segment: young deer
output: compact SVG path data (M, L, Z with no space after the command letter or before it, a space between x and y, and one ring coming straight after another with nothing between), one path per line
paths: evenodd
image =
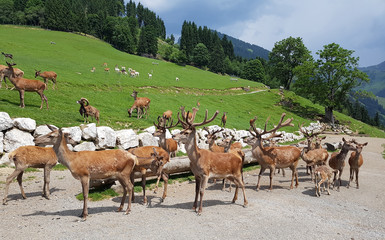
M143 113L144 115L145 113L147 119L149 109L151 100L149 98L145 97L137 97L138 92L134 90L130 97L132 97L134 98L134 102L131 108L127 110L130 117L132 116L132 113L134 109L137 109L137 118L141 118ZM141 112L143 111L144 113Z
M342 138L343 142L342 148L341 148L340 152L336 153L337 152L332 153L332 154L329 161L329 166L336 171L334 172L333 187L335 186L337 179L337 172L338 171L338 181L339 183L337 189L338 192L342 181L341 178L342 173L345 165L345 160L347 155L349 151L355 151L354 145L353 147L352 145L353 141L348 141L344 139L346 138Z
M27 198L24 192L22 185L22 177L24 172L26 168L30 167L37 168L44 168L44 173L43 196L49 200L50 193L49 189L50 177L50 172L53 167L57 164L57 158L52 148L48 148L35 146L21 146L9 154L9 159L14 161L15 169L13 173L8 176L6 180L5 191L3 200L3 204L6 205L9 187L10 183L17 177L17 179L21 192L22 197L25 199Z
M222 125L224 129L227 121L227 114L226 116L227 112L224 112L222 117L221 120L221 127Z
M282 122L286 114L283 113L279 122L277 126L272 129L268 131L266 130L269 117L266 121L264 129L262 132L256 128L255 124L256 118L252 119L250 122L250 127L249 131L253 137L246 140L248 144L252 146L252 154L254 158L256 158L261 167L261 169L258 177L257 190L259 190L261 176L268 167L270 170L270 185L269 190L272 190L272 181L274 172L276 168L284 168L289 167L292 171L292 177L290 189L293 189L294 179L295 177L296 181L296 188L298 185L298 178L297 167L301 153L301 151L296 147L291 146L271 147L264 147L262 141L262 136L269 134L271 138L277 136L276 131L281 128L287 126L295 126L291 123L293 118L287 119L283 124Z
M350 182L353 181L354 175L355 173L356 177L356 185L358 190L359 188L358 175L360 167L362 166L363 162L362 151L364 146L365 146L369 143L367 142L363 144L357 143L354 139L353 142L356 146L355 151L352 152L350 157L349 159L350 171L350 175L349 182L347 186L349 189L350 185Z
M48 106L48 102L47 98L44 94L44 90L46 89L46 84L38 80L33 80L20 77L16 77L15 72L13 66L16 65L15 63L11 64L7 62L8 68L7 72L6 70L5 72L5 76L8 77L11 82L19 92L20 96L20 107L23 108L25 107L24 100L24 93L25 91L30 92L36 92L40 95L41 99L41 104L40 109L42 109L43 105L43 103L45 100L47 109L49 108Z
M84 198L83 205L82 217L85 221L88 215L87 201L88 203L89 183L91 179L117 179L123 187L123 195L120 206L117 211L122 211L128 192L128 206L125 214L128 214L131 210L131 198L133 194L133 185L129 177L138 161L135 155L123 150L86 151L77 152L73 152L68 149L67 143L68 133L63 133L61 129L54 129L50 126L47 126L53 131L45 135L35 138L35 144L53 144L53 149L58 159L58 161L68 168L74 178L79 179L82 185L82 190Z
M203 128L208 134L205 135L206 139L207 137L206 144L210 145L209 146L209 149L213 152L225 152L224 147L220 146L217 145L215 141L217 140L217 138L216 134L224 130L223 128L216 130L211 131L207 128L205 127Z
M45 84L48 86L48 80L51 80L53 83L53 88L51 89L55 89L56 83L57 74L55 72L51 71L40 72L42 71L40 70L35 70L35 78L39 76L43 78Z
M173 139L172 138L166 139L166 135L167 129L171 129L179 124L179 122L173 125L173 121L171 118L171 121L165 117L160 118L160 116L158 116L158 123L154 123L154 125L157 129L153 135L156 137L159 137L159 146L166 150L170 157L175 157L176 155L176 151L178 150L178 146L177 142Z
M323 165L316 167L314 171L315 179L315 186L316 196L320 197L321 193L320 187L321 189L321 184L325 184L325 182L327 186L326 190L327 188L328 195L330 195L330 190L329 192L330 184L332 181L332 176L334 171L327 166L326 165ZM320 179L319 183L318 181L317 183L319 177ZM325 191L325 186L324 189Z
M196 140L196 127L210 123L215 119L219 112L218 110L208 121L207 119L207 109L206 111L204 120L199 123L194 123L195 117L198 110L194 107L191 120L188 118L181 120L178 112L178 120L181 122L183 129L180 133L174 136L175 139L185 144L186 151L190 161L190 166L195 178L196 185L195 190L195 198L193 208L196 212L198 201L198 193L200 196L200 204L197 212L198 216L202 213L203 199L205 189L209 178L226 178L234 182L236 186L234 197L232 201L234 203L237 199L239 186L242 188L244 199L244 207L248 206L242 174L243 161L237 156L230 153L219 153L204 149L198 148Z

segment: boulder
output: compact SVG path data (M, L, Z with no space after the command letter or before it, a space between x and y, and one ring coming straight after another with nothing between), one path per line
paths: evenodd
M35 138L40 136L45 135L51 132L51 130L45 125L41 125L37 127L36 128L33 135ZM52 127L56 129L59 129L55 126L53 125L49 125Z
M8 130L9 129L13 127L13 121L10 117L8 113L4 112L0 112L0 131Z
M6 152L10 152L16 149L21 146L29 146L27 145L33 146L35 145L33 140L34 140L33 136L30 133L22 131L16 128L11 129L13 130L8 131L5 133L4 142L4 151Z
M76 142L76 143L80 143L82 135L82 131L81 131L80 127L69 127L67 128L62 128L63 133L67 133L69 134L69 138Z
M4 136L3 132L0 132L0 153L3 153L4 149L4 145L3 142Z
M151 133L149 134L154 134L156 130L156 127L154 126L150 126L152 127L149 127L143 130L146 132Z
M141 133L138 135L140 143L140 146L158 146L158 138L154 137L151 133L147 132L143 132L145 133Z
M35 131L36 127L36 121L30 118L15 118L13 121L13 125L17 128L24 131L31 132Z
M84 151L95 151L96 149L96 147L94 143L92 142L83 142L77 145L73 148L73 151L77 152Z
M82 131L82 139L83 139L87 141L94 141L96 139L97 135L97 128L95 123L91 123L86 125L81 123L80 128Z
M9 153L5 153L0 159L0 165L5 164L7 164L11 166L14 166L14 162L9 159Z
M127 130L122 130L116 131L116 142L117 146L121 149L127 149L137 147L139 146L139 139L135 132L131 129L125 129Z
M97 127L97 137L95 142L96 146L97 149L101 149L114 148L116 145L116 135L115 131L111 128L106 126L100 126L102 127Z

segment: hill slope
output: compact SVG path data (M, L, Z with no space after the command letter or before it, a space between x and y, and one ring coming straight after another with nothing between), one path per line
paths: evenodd
M212 123L219 125L222 112L228 112L227 128L248 129L251 117L258 116L257 126L262 127L266 118L271 115L270 126L277 122L282 112L286 112L288 117L293 117L296 125L303 122L305 125L314 120L314 116L323 113L323 108L295 95L289 91L286 96L292 99L294 105L290 108L286 108L278 104L280 97L277 90L269 90L262 84L241 79L237 81L230 81L230 77L218 75L189 66L183 67L172 63L130 55L116 50L109 45L97 39L69 33L50 31L39 29L0 25L2 51L13 54L15 64L24 71L27 78L34 78L34 69L45 71L57 71L58 90L52 90L52 83L48 83L48 88L45 92L51 108L39 110L40 98L36 93L25 93L25 109L19 108L19 95L17 91L11 91L4 88L0 89L0 111L8 112L11 117L30 117L37 120L37 124L54 124L60 127L80 125L83 121L78 111L80 106L75 102L82 97L86 97L92 105L100 110L100 125L113 127L115 129L130 128L141 129L151 126L158 116L168 109L173 110L175 119L180 106L184 106L190 110L199 100L201 109L198 113L197 121L201 121L205 115L203 109L208 109L209 115L213 114L216 110L220 110L220 116ZM134 102L130 95L134 89L139 92L138 96L145 96L151 98L150 116L146 119L128 118L127 110ZM384 136L375 129L336 112L337 119L351 125L352 129L375 136ZM130 67L140 72L140 77L133 78L113 72L114 65ZM108 73L104 71L102 65L105 61L112 71ZM241 87L250 86L251 92L244 92ZM284 129L286 131L296 131L296 127ZM147 73L151 73L153 78L149 79ZM90 71L92 67L96 68L95 73ZM175 82L177 76L181 81ZM51 40L57 44L50 44ZM263 91L251 93L258 90Z

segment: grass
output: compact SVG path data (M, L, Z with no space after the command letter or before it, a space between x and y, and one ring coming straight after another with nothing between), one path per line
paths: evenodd
M64 171L68 169L67 167L61 164L56 164L53 168L53 170L60 171Z
M89 192L88 199L91 201L99 201L113 197L119 196L120 195L113 190L114 189L108 188L97 188L95 189L91 189ZM84 200L84 197L82 193L76 195L76 199L80 200L80 201Z

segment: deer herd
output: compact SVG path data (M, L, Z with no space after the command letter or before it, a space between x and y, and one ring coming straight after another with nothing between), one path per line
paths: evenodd
M84 221L88 215L87 203L90 180L101 179L107 179L118 180L123 188L123 194L118 211L122 211L128 194L128 206L124 214L131 212L131 203L134 199L133 185L135 172L142 175L143 203L147 203L145 183L149 172L157 176L156 191L161 177L165 183L161 202L167 197L168 175L164 167L176 153L178 146L178 142L183 143L190 162L190 169L195 178L195 196L192 209L199 215L202 213L204 193L210 179L221 179L233 182L236 186L232 202L235 203L238 197L239 187L242 191L244 208L248 206L243 175L243 168L245 157L241 142L234 142L235 136L222 134L224 138L221 142L217 142L219 133L223 131L227 120L227 112L223 113L221 120L222 129L211 131L205 127L207 142L209 149L200 148L197 143L197 127L201 127L213 121L218 116L219 111L214 112L208 120L208 110L205 111L203 121L196 121L200 105L198 100L197 106L186 112L185 107L181 106L175 124L172 118L172 110L167 110L153 123L156 128L154 135L159 138L159 146L143 146L127 150L114 150L71 152L67 145L71 140L68 135L61 130L47 125L51 132L45 135L35 138L35 146L28 146L20 147L9 154L9 158L15 162L15 171L6 178L3 205L7 204L7 199L10 182L17 178L22 197L26 198L22 185L22 177L26 167L44 168L44 179L43 196L49 200L50 195L49 186L50 171L55 164L59 162L68 168L73 176L80 181L84 198L83 209L81 216ZM358 143L354 139L350 140L342 139L343 143L341 150L330 154L322 146L321 142L326 137L319 137L321 132L314 133L299 125L299 130L306 139L306 147L288 146L277 146L274 140L282 135L277 131L284 127L293 127L292 118L284 120L287 114L283 113L277 125L267 130L269 118L265 122L263 130L256 127L257 117L250 120L249 137L244 139L245 143L251 146L252 157L256 159L260 166L260 170L255 190L260 190L260 180L266 169L269 169L270 183L268 189L272 190L275 170L290 168L292 172L290 189L298 186L298 166L300 159L304 161L311 177L311 181L315 180L315 196L321 196L321 184L323 184L323 190L330 194L329 187L331 183L339 191L342 182L341 177L349 151L352 152L348 160L350 167L350 176L347 187L356 175L356 187L359 188L358 176L359 170L363 163L362 149L369 143ZM35 77L39 76L43 78L44 82L24 78L21 70L14 68L16 64L7 62L8 66L0 65L1 81L6 76L20 93L20 107L24 107L24 91L37 92L41 98L41 109L45 101L48 110L48 98L43 94L47 87L47 81L51 79L55 90L57 73L36 71ZM138 97L138 92L134 90L131 96L134 100L133 105L128 110L129 117L136 109L138 118L148 117L151 99L144 97ZM81 104L79 112L87 122L89 116L95 118L99 124L99 112L95 107L91 106L86 98L81 98L77 103ZM181 131L170 138L165 138L168 130L177 126L182 127ZM43 147L39 145L53 145L53 147Z

